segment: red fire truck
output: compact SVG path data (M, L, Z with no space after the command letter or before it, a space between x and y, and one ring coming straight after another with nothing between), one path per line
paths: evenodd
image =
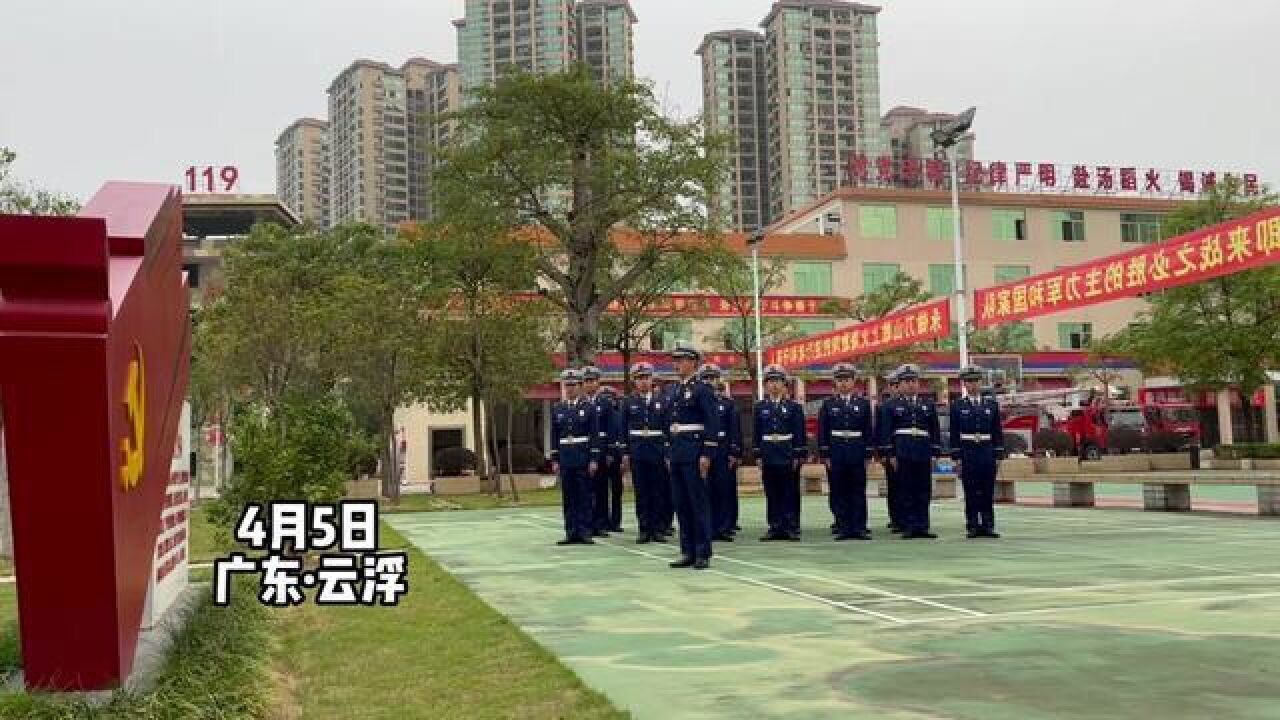
M1073 388L1063 390L1012 394L1000 396L1005 432L1020 434L1030 448L1035 431L1045 428L1059 429L1070 435L1077 451L1087 458L1095 458L1107 450L1108 431L1112 428L1130 427L1145 437L1158 433L1180 436L1183 447L1200 441L1200 427L1195 408L1187 402L1152 402L1148 403L1114 402L1105 404L1086 389Z

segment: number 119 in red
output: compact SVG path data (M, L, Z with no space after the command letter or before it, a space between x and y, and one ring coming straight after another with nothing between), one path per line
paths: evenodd
M224 166L216 168L212 166L189 166L185 173L187 191L193 193L205 192L209 193L230 192L234 189L239 177L239 170L234 166ZM215 170L217 170L217 177L222 183L215 183Z

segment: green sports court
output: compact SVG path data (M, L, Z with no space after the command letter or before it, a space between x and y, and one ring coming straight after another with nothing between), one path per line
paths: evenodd
M934 502L933 518L940 540L903 541L883 530L884 504L872 499L875 542L831 542L825 496L805 497L802 543L762 543L764 504L759 497L743 497L743 530L737 543L718 543L710 571L668 569L678 550L673 544L635 545L633 534L615 535L592 547L557 547L552 543L563 535L558 508L542 508L390 516L393 526L575 671L584 681L637 718L944 718L986 720L1044 718L1275 718L1280 716L1280 527L1275 518L1223 513L1156 513L1124 508L1064 509L1027 505L998 507L1002 540L966 540L959 501ZM1195 500L1234 503L1247 498L1214 489ZM1034 502L1035 485L1019 491Z

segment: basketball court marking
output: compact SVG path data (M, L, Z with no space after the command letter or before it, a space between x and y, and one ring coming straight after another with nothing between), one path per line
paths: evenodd
M996 621L1007 618L1043 614L1057 614L1087 610L1115 608L1120 607L1125 608L1140 605L1227 602L1280 597L1280 592L1265 592L1190 598L1159 598L1132 600L1125 600L1109 603L1084 604L1045 608L1039 608L991 613L982 618L922 618L905 620L903 624L907 625L943 622L974 623Z
M1280 573L1248 573L1151 580L1055 587L1015 588L993 589L972 592L950 593L919 596L921 600L938 599L1001 597L1008 596L1064 593L1074 593L1161 585L1259 578L1280 579ZM888 602L888 599L859 601L859 605L866 605ZM997 586L975 582L974 584L989 588L996 588ZM983 613L983 615L998 616L1002 613Z

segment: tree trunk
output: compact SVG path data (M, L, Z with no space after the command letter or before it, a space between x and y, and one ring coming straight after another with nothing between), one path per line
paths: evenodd
M486 418L488 422L488 439L493 461L489 471L488 482L494 494L502 496L501 480L501 455L498 448L497 441L498 436L496 422L496 414L491 404L486 402Z
M514 471L513 458L512 431L514 418L514 402L507 402L507 467L509 480L513 501L519 503L519 495Z
M488 478L489 456L486 441L485 425L482 412L482 400L478 390L473 384L471 399L471 408L474 452L477 460L476 472L483 478Z
M595 355L595 344L594 340L595 324L588 321L588 313L579 311L571 306L567 310L567 323L565 340L566 350L566 360L569 366L581 367L594 361Z
M400 498L400 486L398 474L399 459L394 427L394 411L389 412L383 411L382 416L380 434L382 438L384 464L382 482L382 494L398 505Z

